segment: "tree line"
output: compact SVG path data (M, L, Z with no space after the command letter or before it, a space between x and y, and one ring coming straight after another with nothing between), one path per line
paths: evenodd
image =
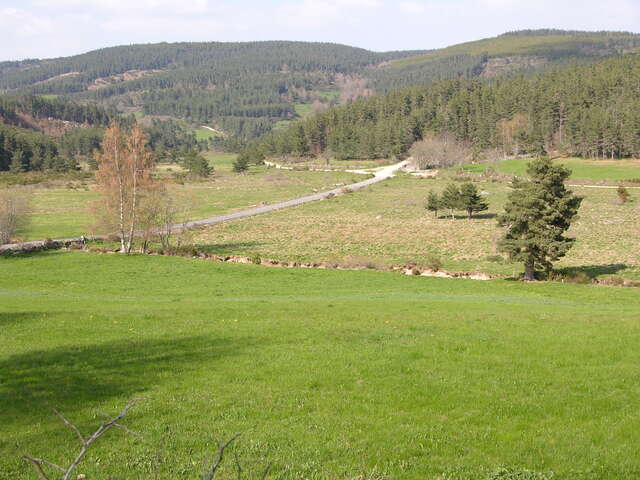
M498 149L505 155L546 152L557 149L573 155L592 157L624 157L640 155L640 55L630 54L589 65L580 65L565 69L555 69L534 75L521 74L488 82L477 79L455 79L393 92L388 94L359 100L348 106L335 108L296 123L284 132L269 135L250 150L258 155L287 156L315 156L327 152L339 159L404 158L411 146L428 132L447 133L479 150Z

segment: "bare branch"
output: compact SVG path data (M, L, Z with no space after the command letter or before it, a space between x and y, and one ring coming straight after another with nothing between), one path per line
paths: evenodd
M77 426L65 418L62 413L55 409L53 409L54 413L62 420L64 424L72 430L77 436L82 446L86 441L86 440L79 430Z
M273 463L269 463L263 473L261 477L261 480L265 480L271 468L272 464Z
M112 426L115 427L119 428L123 430L130 435L138 437L140 439L144 439L143 435L137 432L133 431L121 424L117 423L113 423ZM110 419L112 418L109 414L100 411L99 413L103 416L108 418Z
M49 480L47 476L42 469L42 465L47 465L59 470L64 473L65 469L56 464L53 463L46 460L24 456L22 459L31 463L41 479L44 480Z
M240 432L232 437L226 442L223 444L221 444L216 454L218 459L211 461L211 466L209 470L204 472L203 476L203 480L210 480L213 478L223 459L225 449L235 440L242 434Z
M63 480L68 480L72 473L84 456L92 444L112 427L120 420L125 417L130 409L137 403L143 399L140 398L133 398L117 416L102 424L86 441L83 445L80 451L72 463L66 471Z
M242 476L242 469L241 465L239 461L238 455L236 451L234 451L234 455L236 467L237 475L237 480L241 480Z

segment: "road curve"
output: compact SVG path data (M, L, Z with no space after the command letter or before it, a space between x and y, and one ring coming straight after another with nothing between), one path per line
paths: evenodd
M374 174L374 176L366 180L327 191L272 204L208 218L174 225L172 229L177 230L188 229L212 225L248 217L303 204L328 198L341 194L347 190L353 192L363 188L380 182L395 176L396 172L407 165L408 161L406 160L395 164L366 171L359 171L354 173ZM13 250L36 249L46 246L43 240L1 245L0 252ZM60 238L49 241L55 244L68 244L80 242L84 240L106 239L109 235L96 235L92 236Z

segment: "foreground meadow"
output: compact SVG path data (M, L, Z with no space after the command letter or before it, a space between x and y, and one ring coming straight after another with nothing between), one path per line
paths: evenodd
M62 463L77 449L76 440L50 410L55 406L87 432L101 420L96 411L115 412L134 397L146 398L123 422L146 436L142 441L115 430L102 439L78 471L90 478L198 479L203 459L215 449L216 441L244 431L235 450L247 469L273 464L270 478L431 479L485 479L502 465L515 471L534 470L557 479L619 479L640 477L640 386L637 381L640 358L640 300L635 289L519 282L430 279L389 273L269 268L252 265L233 265L171 257L103 255L57 252L0 259L0 478L34 479L30 467L19 459L26 453ZM220 478L234 478L232 455Z

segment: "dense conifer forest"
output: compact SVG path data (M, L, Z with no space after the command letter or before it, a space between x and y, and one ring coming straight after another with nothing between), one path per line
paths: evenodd
M640 54L629 55L592 64L555 69L534 75L519 74L490 81L460 78L402 90L385 95L359 100L348 106L333 109L296 124L284 132L267 136L253 154L307 156L327 152L340 159L404 157L413 143L428 132L453 134L458 140L472 143L477 150L496 148L507 154L533 153L558 149L570 154L591 157L623 157L640 155Z
M478 77L493 78L503 75L549 68L574 62L590 62L640 49L640 35L622 32L587 32L548 30L509 32L497 37L429 51L375 52L337 44L278 41L235 43L168 43L114 47L65 58L0 63L0 93L32 99L34 95L57 95L61 104L68 99L87 105L98 105L109 111L182 119L194 125L206 124L225 132L224 147L233 149L270 132L274 128L301 117L295 107L301 104L313 105L318 112L338 104L350 103L358 98L437 81ZM103 123L94 111L78 115L69 113L65 119L82 123Z

